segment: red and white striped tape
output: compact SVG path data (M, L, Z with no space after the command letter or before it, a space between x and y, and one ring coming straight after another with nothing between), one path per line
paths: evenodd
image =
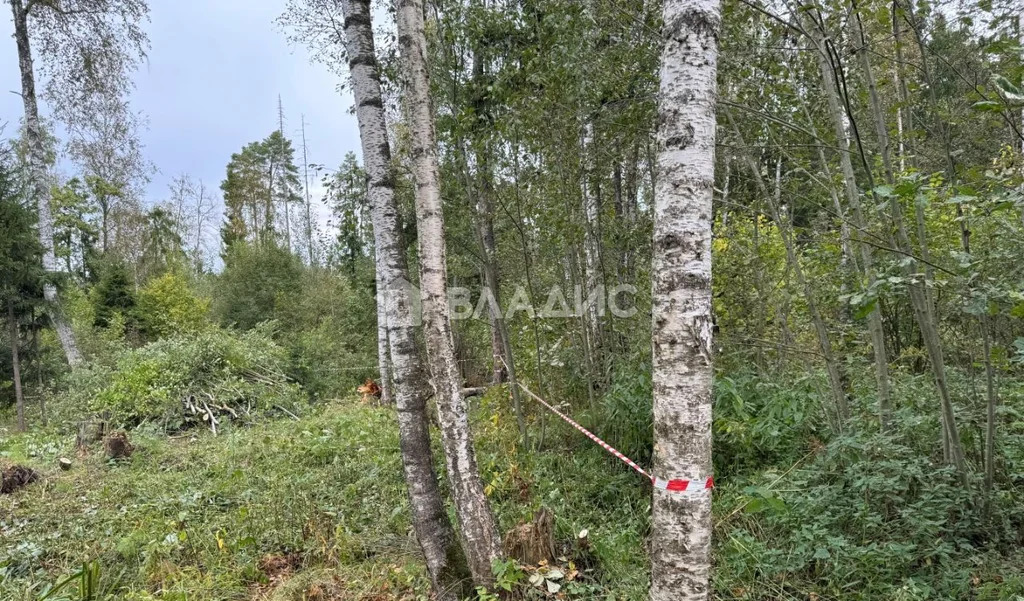
M662 479L649 473L629 458L594 434L548 403L520 383L519 385L528 395L554 413L569 424L650 481L655 488L676 493L695 494L702 494L714 487L713 477L690 479L679 478L671 479Z

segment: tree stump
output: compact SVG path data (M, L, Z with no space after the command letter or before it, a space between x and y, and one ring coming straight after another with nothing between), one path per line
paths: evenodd
M511 530L506 536L504 542L504 548L507 555L517 560L524 565L536 565L544 561L553 562L555 557L554 530L554 521L553 514L545 508L541 508L530 522L522 523Z
M111 459L117 459L130 457L134 450L134 446L132 445L126 432L122 431L115 431L105 438L104 445L106 456Z
M107 423L104 419L94 421L83 421L78 423L78 432L76 438L76 449L81 453L85 452L91 444L103 440L107 432Z
M11 465L3 468L0 472L0 494L10 494L21 488L38 480L40 474L29 468L18 465Z

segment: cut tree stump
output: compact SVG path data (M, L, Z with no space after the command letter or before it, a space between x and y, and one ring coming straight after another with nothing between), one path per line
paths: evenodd
M91 444L104 439L108 429L107 422L103 419L92 421L82 421L78 423L78 432L76 438L76 449L81 453L86 451Z
M21 488L38 480L40 475L32 469L18 465L9 465L0 470L0 494L10 494Z
M507 555L517 560L524 565L536 565L544 561L553 562L555 558L554 529L554 521L553 514L545 508L541 508L530 522L522 523L511 530L506 536L504 542L504 548Z
M127 433L123 431L114 431L105 438L104 445L106 456L111 459L129 458L134 451L134 447L131 443Z
M58 459L58 463L62 471L66 471L70 470L73 464L71 459L66 458L62 457Z

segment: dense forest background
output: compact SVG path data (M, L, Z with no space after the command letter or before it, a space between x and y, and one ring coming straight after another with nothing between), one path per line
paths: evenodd
M67 575L110 599L423 599L431 585L411 538L393 410L395 392L377 273L367 165L352 153L338 166L313 166L283 125L260 140L238 140L220 183L178 177L164 199L144 198L141 189L154 168L137 136L142 124L124 98L147 47L143 0L80 0L81 12L41 2L26 22L50 114L34 125L11 114L0 162L0 461L28 463L48 476L43 484L0 499L0 598L37 599ZM803 2L726 0L721 9L713 214L714 416L713 594L716 599L1021 599L1024 594L1024 30L1019 1ZM432 0L425 8L431 102L434 111L449 285L467 290L474 316L450 321L462 386L489 389L468 400L481 477L502 533L546 510L554 514L552 562L497 564L494 584L519 598L636 599L647 597L650 485L531 399L524 388L559 407L643 467L652 464L652 268L662 4L643 0ZM418 156L391 5L372 8L402 253L419 285L415 163ZM350 67L341 2L289 0L273 27L348 82ZM139 451L127 462L75 450L75 438L97 422L131 434ZM579 304L575 292L618 287L628 314ZM39 200L48 205L53 248L39 243ZM354 392L369 379L380 385L379 398ZM488 311L485 290L508 312ZM73 457L73 471L60 472L59 457ZM339 98L337 119L353 119ZM567 317L543 311L566 305Z

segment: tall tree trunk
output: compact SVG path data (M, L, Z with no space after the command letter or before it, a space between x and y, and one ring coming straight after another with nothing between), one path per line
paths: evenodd
M303 150L303 173L304 181L305 211L305 235L309 265L313 266L315 262L312 234L311 199L309 189L308 161L305 129L304 114L301 117L301 130Z
M817 57L825 96L835 135L848 204L852 210L856 228L862 237L867 232L867 222L860 200L860 194L850 155L850 144L841 109L839 91L834 79L835 75L824 33L815 23L810 26L812 39L817 49ZM891 404L889 366L880 306L877 300L867 318L874 359L874 366L879 406L879 417L882 429L888 430L891 418ZM868 244L860 241L861 266L864 271L869 289L874 287L876 279L872 250Z
M816 332L823 361L824 361L837 414L839 429L843 428L850 415L844 382L845 378L835 359L830 338L826 324L817 306L816 295L800 264L791 224L787 216L783 215L780 209L778 199L771 194L761 174L760 167L747 150L741 131L731 115L726 113L727 120L731 123L733 131L744 160L756 184L762 198L766 200L769 206L771 216L778 229L785 248L787 264L792 271L803 294Z
M988 330L989 320L983 316L980 320L980 325L983 330L983 344L987 399L986 410L986 426L984 464L985 472L984 483L986 492L990 494L994 486L995 470L995 440L997 432L996 417L996 411L998 404L998 396L995 385L995 377L992 359L991 336Z
M35 81L26 10L20 0L11 0L21 80L21 92L25 114L25 140L27 144L27 159L32 195L37 205L39 238L43 249L43 268L50 273L58 272L58 266L54 251L53 232L53 220L50 204L50 187L46 170L46 153L41 130L35 86ZM73 369L82 364L82 357L73 331L63 312L57 288L53 283L44 283L44 296L48 304L47 309L68 363Z
M663 46L660 72L658 176L654 196L653 282L652 299L654 470L662 478L682 478L702 483L711 473L712 351L711 274L712 202L715 163L717 42L721 26L720 0L665 0L663 7ZM651 601L704 601L710 597L711 491L695 486L695 490L681 493L654 488L651 545L652 575L650 593Z
M473 135L471 141L476 167L475 186L467 172L467 181L476 191L475 223L481 247L484 282L499 310L489 310L493 364L493 383L498 384L504 381L506 376L506 366L510 364L510 358L506 353L507 342L501 318L500 305L500 283L494 227L494 195L493 176L489 160L490 146L483 124L489 118L489 108L484 91L485 87L485 67L481 48L474 49L472 71L474 95L472 100L476 121L472 129Z
M459 599L471 592L463 587L467 570L444 506L432 459L426 404L430 391L415 334L417 319L402 239L400 216L394 193L394 176L373 37L370 0L343 0L341 4L345 21L345 39L364 160L369 181L369 198L372 209L379 302L383 298L387 340L390 352L403 468L409 494L413 525L423 553L435 592L439 599Z
M489 166L485 152L477 152L478 177L480 182L477 188L477 227L483 255L483 269L486 288L490 291L492 302L488 303L492 337L492 352L494 364L494 383L499 384L507 376L509 381L521 442L525 448L527 441L526 424L511 345L504 317L502 313L496 242L493 225L493 188Z
M19 355L19 330L14 310L14 304L13 293L7 298L7 313L12 360L13 376L16 401L17 425L18 431L22 432L26 431L25 411L25 402L22 388L20 358Z
M445 240L436 143L432 109L422 0L400 0L397 4L397 30L406 83L406 100L412 144L412 170L415 180L421 291L426 345L432 376L449 481L459 521L459 530L473 580L479 585L487 586L493 582L492 561L502 556L499 537L478 470L469 427L468 406L462 395L459 370L455 355L447 296Z
M909 287L911 302L931 365L940 401L944 445L948 446L949 458L966 486L967 480L967 469L945 373L945 364L936 321L927 294L919 283L912 283ZM850 122L859 157L869 181L868 189L874 190L872 171L857 129L855 118L849 103L849 97L844 88L842 97L836 80L845 82L843 66L839 61L839 55L820 29L815 25L815 43L817 47L830 110L838 134L843 133L843 138L839 142L841 147L850 150L850 144L843 125L843 116L838 106L840 99L844 100L845 113ZM902 209L895 194L889 194L889 207L896 233L891 242L907 256L913 256L911 243L905 225ZM887 132L876 93L873 102L877 134L888 148ZM848 181L848 187L855 191L857 187L849 152L841 152L845 177ZM875 86L869 60L864 66L870 96ZM905 272L910 280L916 279L913 268L907 265ZM890 164L885 167L888 177L892 177L892 168Z
M509 360L506 350L507 343L501 322L500 299L500 281L498 267L496 241L494 229L493 187L486 158L483 152L478 152L476 157L478 185L476 187L476 228L482 252L484 282L493 299L493 307L489 307L493 363L493 382L497 384L503 382L507 375L506 370Z
M593 169L590 156L595 155L593 123L589 122L584 125L584 132L581 141L581 190L584 227L584 257L583 298L588 299L602 283L600 248L601 243L599 231L600 208L600 185L599 178L593 177ZM586 332L592 355L596 357L601 344L601 326L598 304L587 302L583 318L586 325Z
M37 390L39 402L40 414L40 423L45 427L48 422L45 398L43 387L43 367L41 351L39 341L39 326L35 314L35 309L32 308L31 316L32 330L32 345L34 362L34 367L37 378Z

